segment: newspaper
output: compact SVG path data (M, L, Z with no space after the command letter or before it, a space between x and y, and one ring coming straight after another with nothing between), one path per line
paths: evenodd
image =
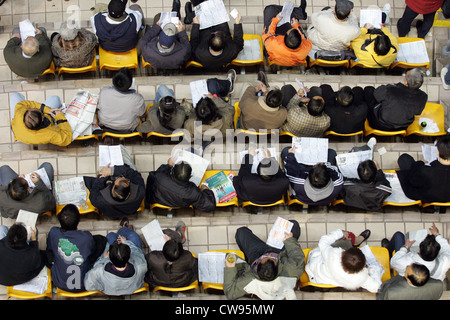
M195 15L199 17L200 26L200 30L207 28L224 23L230 21L229 15L225 6L223 0L207 0L194 7Z
M363 150L365 151L352 152L343 154L339 154L336 156L336 160L339 170L345 178L352 178L357 179L359 178L357 170L359 164L366 160L372 160L373 156L373 150Z
M200 282L219 283L223 284L224 280L224 273L226 253L222 252L205 252L198 254L198 273Z
M94 123L96 108L98 101L98 96L90 93L84 90L79 90L76 94L72 101L66 106L65 104L61 109L70 125L72 130L72 140L76 139L79 136L88 135L92 134L92 124Z
M14 291L15 290L29 292L37 294L41 294L45 292L47 288L48 284L48 278L47 267L44 266L43 268L37 276L29 281L22 284L13 286Z
M111 146L105 145L99 145L99 166L102 167L106 166L110 163L110 166L116 166L123 165L124 163L122 153L122 149L121 145L115 145Z
M253 157L253 162L251 172L252 173L256 174L257 172L257 168L260 162L265 158L263 153L263 149L261 148L257 148L259 149L255 149L255 154ZM267 148L267 149L270 153L270 157L277 159L277 152L275 148ZM240 152L240 156L241 162L243 164L245 155L248 154L248 150L244 150Z
M44 168L41 168L37 170L32 172L25 175L24 178L27 182L30 190L30 193L34 190L35 186L31 179L31 175L34 173L38 174L40 178L45 185L49 190L52 190L52 185L50 181L46 171Z
M439 159L438 158L437 147L434 145L429 145L423 144L422 147L422 151L424 160L428 166L431 162L432 162Z
M29 37L35 37L36 35L36 30L35 28L29 19L25 19L27 20L20 21L19 24L20 33L21 39L22 42Z
M84 181L83 177L74 177L69 179L59 180L55 180L54 192L55 198L58 205L63 205L72 203L77 204L87 201L87 190Z
M399 49L395 61L400 62L398 61L415 64L424 63L430 62L425 42L422 38L422 40L411 42L403 43L399 43Z
M244 40L244 46L242 50L241 50L236 58L236 60L249 61L259 60L263 59L261 51L260 43L259 39L247 39L249 40Z
M149 246L151 251L160 251L162 250L165 243L164 233L163 233L160 225L158 220L154 219L149 223L142 228L141 230L144 237L146 241Z
M266 242L266 244L270 246L278 249L282 249L284 245L284 241L286 237L286 233L290 233L292 229L293 225L293 223L286 219L279 217L278 216L272 227L269 233L268 238Z
M192 168L192 175L190 179L195 185L199 186L205 173L210 162L208 160L201 157L188 151L180 149L173 149L171 157L175 164L176 164L182 161L189 163Z
M22 223L25 227L27 230L27 239L30 240L31 238L31 228L35 228L36 222L38 217L38 213L33 212L21 209L20 209L16 219L16 223Z
M277 27L278 27L286 23L290 23L291 21L291 15L295 5L294 3L290 1L285 1L282 10L280 13L282 17L280 21L278 22Z
M399 180L396 172L392 173L386 173L385 171L385 176L386 178L389 182L391 186L392 192L385 200L385 202L402 203L411 203L415 201L407 197L404 193Z
M163 29L166 24L171 23L178 25L179 23L179 19L176 11L172 11L170 12L161 12L161 13L159 21L161 21L161 29Z
M206 79L201 79L203 80L199 80L190 82L190 86L192 101L192 103L194 107L195 108L198 102L209 92Z
M421 229L417 230L411 231L406 234L406 238L412 241L415 240L415 242L411 245L410 250L414 251L415 252L419 252L420 243L426 238L428 234L428 230L426 229Z
M295 157L298 162L307 165L314 165L320 162L324 162L324 163L328 161L328 139L326 138L295 137L292 137L292 147L295 147Z
M374 28L381 29L382 25L382 13L381 9L377 8L379 9L361 9L360 12L360 27L364 27L366 23L367 23L371 24Z

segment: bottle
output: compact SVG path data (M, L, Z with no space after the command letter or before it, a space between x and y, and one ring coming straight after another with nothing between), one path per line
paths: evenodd
M427 124L426 121L422 121L420 124L421 127L424 128L428 125Z
M228 253L226 257L226 260L230 263L232 263L236 261L236 255L233 253Z
M81 198L80 198L79 202L80 206L81 209L86 210L89 208L85 199Z

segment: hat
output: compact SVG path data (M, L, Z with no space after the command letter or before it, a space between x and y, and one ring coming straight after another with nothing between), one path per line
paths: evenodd
M177 30L175 24L171 23L167 23L163 28L159 35L158 48L161 52L170 52L173 50L174 46L175 37L176 31Z
M304 189L306 194L312 201L316 202L320 200L322 200L330 196L332 193L334 189L334 184L332 180L330 178L330 180L326 186L320 189L313 187L310 182L309 177L305 179Z
M108 12L111 17L116 19L122 17L125 11L127 1L125 0L111 0L108 6Z
M340 12L340 14L346 17L349 15L354 6L353 2L352 2L348 0L336 0L336 4L335 6L336 10Z
M68 25L67 22L63 22L60 27L60 31L59 32L62 39L67 41L71 41L75 39L80 29L72 25Z

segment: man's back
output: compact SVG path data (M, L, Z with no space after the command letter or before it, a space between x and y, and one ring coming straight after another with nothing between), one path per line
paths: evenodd
M398 275L386 281L382 284L378 293L377 294L377 300L438 300L442 296L443 290L443 282L439 280L429 279L425 285L418 287L414 287L410 285L404 277Z

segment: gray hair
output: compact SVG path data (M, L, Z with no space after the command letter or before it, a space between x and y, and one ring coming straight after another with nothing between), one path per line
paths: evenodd
M416 89L420 88L423 83L424 77L422 70L419 68L415 68L408 72L406 76L406 80L408 87L412 89Z
M22 50L26 55L31 57L39 51L39 44L38 40L34 37L29 37L23 41L22 46Z

